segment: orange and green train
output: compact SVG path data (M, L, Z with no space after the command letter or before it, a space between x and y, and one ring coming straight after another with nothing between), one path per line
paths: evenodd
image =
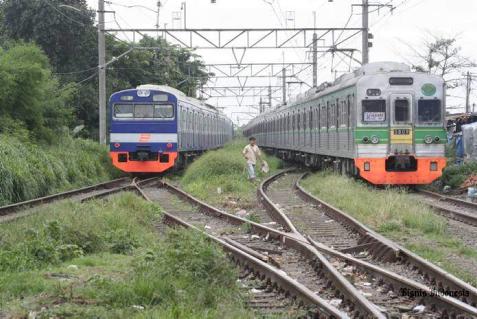
M358 175L373 184L380 185L409 185L428 184L440 177L446 164L445 151L446 137L445 122L445 81L440 77L425 73L411 72L409 66L392 62L381 62L366 65L349 74L344 75L333 83L325 83L296 98L286 105L262 113L245 126L244 131L245 136L255 136L260 146L272 150L283 159L302 162L311 167L320 167L332 166L345 173Z

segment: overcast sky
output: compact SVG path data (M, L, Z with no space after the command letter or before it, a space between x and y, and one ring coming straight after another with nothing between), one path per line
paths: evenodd
M396 8L392 14L385 8L370 14L371 31L374 35L374 45L370 53L370 61L395 61L409 63L416 62L416 51L421 51L421 44L433 35L457 38L463 54L477 60L477 1L461 0L384 0L380 2L393 4ZM313 27L313 11L317 14L317 27L344 27L348 21L348 27L361 27L360 7L352 8L351 4L359 4L361 0L335 0L331 3L327 0L216 0L216 4L212 4L210 0L187 0L187 28L246 28L271 27L278 28L286 26ZM105 9L116 11L117 21L121 28L154 28L156 21L156 13L140 7L128 8L123 6L140 5L156 10L157 0L110 0ZM243 62L282 62L284 57L286 61L306 62L311 60L305 49L273 50L256 50L247 50ZM161 26L180 28L184 21L172 20L173 12L181 12L181 4L185 0L162 0L160 19ZM206 63L233 63L233 53L229 50L198 50ZM319 60L319 82L333 80L337 74L331 72L332 55L328 55ZM465 89L458 89L451 93L456 97L448 99L448 106L453 107L464 105ZM245 121L249 116L231 112L237 112L239 108L227 108L225 112L235 120ZM212 99L210 103L219 106L237 105L236 99ZM292 84L289 94L293 95L305 91L308 87L303 85ZM361 48L361 38L359 36L347 43L345 47ZM311 68L300 74L300 79L311 84ZM235 80L220 80L215 84L220 86L239 85ZM110 13L106 18L108 28L118 28ZM471 103L477 103L477 82L475 80ZM348 70L349 64L342 63L335 70L343 73ZM269 85L269 79L256 79L253 83L259 85ZM247 98L243 104L258 104L258 99ZM91 7L97 9L97 0L87 0ZM296 19L287 21L287 15L291 10ZM280 80L276 79L270 84L278 85ZM121 33L117 36L126 39L127 35ZM241 111L254 111L245 106ZM339 60L335 56L334 63Z

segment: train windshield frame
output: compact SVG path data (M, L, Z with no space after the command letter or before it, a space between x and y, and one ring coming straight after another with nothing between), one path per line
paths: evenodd
M422 99L418 101L418 112L417 110L418 123L423 124L438 124L442 123L442 104L441 100L437 99L429 100Z
M366 124L379 124L386 123L387 119L386 100L382 99L367 99L362 101L362 122Z
M169 103L164 104L162 103L117 103L113 105L113 116L115 120L149 120L160 121L175 120L175 114L174 105Z

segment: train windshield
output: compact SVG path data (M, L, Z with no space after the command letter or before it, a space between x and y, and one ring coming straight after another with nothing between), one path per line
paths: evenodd
M419 100L418 105L418 121L421 123L440 123L442 120L441 100Z
M362 110L363 114L362 121L368 123L378 123L386 121L386 104L385 100L362 100Z
M128 104L116 104L114 107L114 117L117 119L170 119L174 118L174 110L173 105L167 104Z

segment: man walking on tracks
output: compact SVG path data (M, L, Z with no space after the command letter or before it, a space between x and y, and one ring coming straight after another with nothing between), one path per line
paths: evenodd
M254 181L256 178L255 168L256 166L257 158L261 160L261 152L259 148L256 144L256 138L254 137L250 137L249 140L249 144L245 146L245 147L242 152L243 155L247 162L247 164L248 176L250 181Z

